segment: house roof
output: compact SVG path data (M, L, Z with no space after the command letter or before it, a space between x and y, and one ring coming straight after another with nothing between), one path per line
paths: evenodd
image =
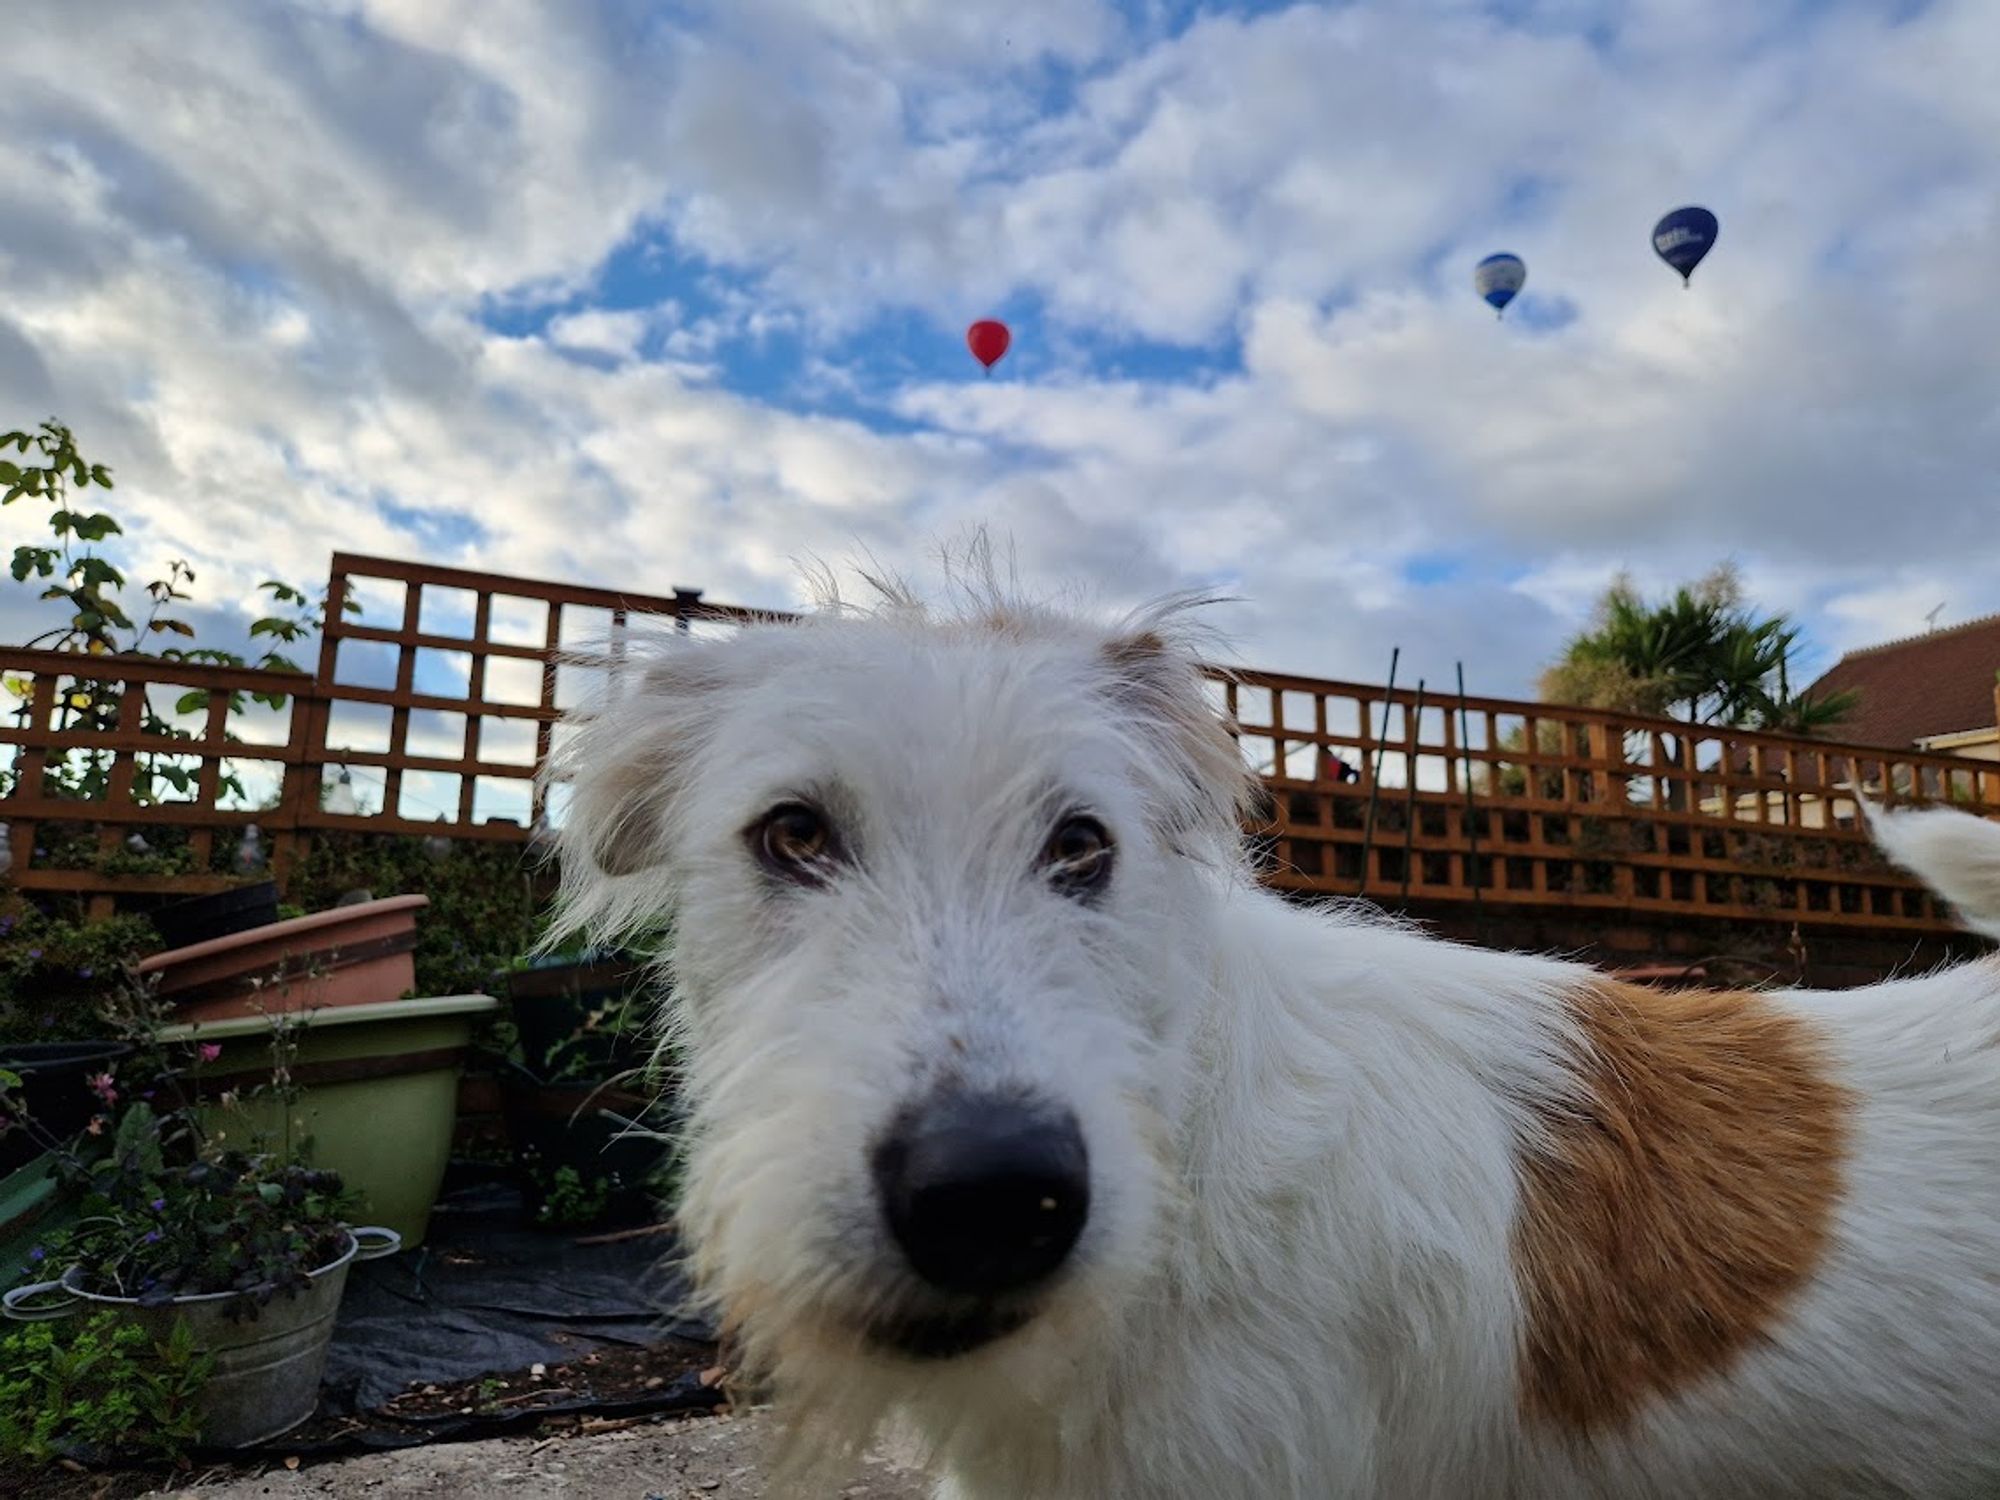
M2000 615L1991 615L1940 630L1849 652L1808 689L1815 695L1848 688L1858 691L1861 699L1852 714L1829 732L1829 737L1853 744L1906 748L1923 738L1993 726L1996 718L1995 685L2000 666Z

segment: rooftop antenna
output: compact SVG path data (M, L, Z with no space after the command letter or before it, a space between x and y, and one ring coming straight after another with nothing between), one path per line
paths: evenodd
M1937 618L1946 606L1949 601L1941 601L1934 609L1926 614L1927 631L1935 631Z

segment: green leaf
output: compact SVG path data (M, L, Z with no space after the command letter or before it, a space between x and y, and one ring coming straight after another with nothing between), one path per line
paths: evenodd
M72 570L73 575L86 587L101 587L107 585L123 588L125 580L121 572L107 561L94 555L87 555L78 559Z
M154 632L169 632L192 639L196 635L193 627L184 621L162 618L150 622L150 629Z
M192 714L205 712L208 704L208 694L206 690L191 690L181 695L176 702L176 712L182 714Z
M122 526L109 514L99 513L85 517L77 517L72 513L75 534L83 540L94 542L99 541L110 535L123 535Z

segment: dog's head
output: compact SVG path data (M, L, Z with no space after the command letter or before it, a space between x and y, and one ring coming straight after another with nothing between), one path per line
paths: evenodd
M663 917L672 920L675 1011L692 1124L681 1222L699 1279L760 1363L814 1383L936 1383L984 1360L1055 1361L1162 1250L1171 1213L1168 1149L1188 1066L1197 1001L1211 980L1195 955L1218 865L1233 868L1247 778L1168 608L1110 630L1051 613L990 607L941 621L904 600L876 611L753 628L725 641L672 643L624 672L622 690L579 721L554 773L571 783L561 840L569 919L605 932Z

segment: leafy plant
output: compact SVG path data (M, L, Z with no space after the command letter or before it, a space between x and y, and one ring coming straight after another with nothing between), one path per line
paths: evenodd
M149 605L137 621L125 607L126 576L99 547L125 530L114 515L82 506L80 491L114 488L110 469L84 459L69 428L51 418L34 429L0 433L0 454L12 449L18 458L0 458L0 506L30 497L47 500L53 544L17 544L9 568L16 583L42 582L41 599L62 604L66 617L25 644L94 657L145 655L154 636L192 640L197 632L174 611L190 601L195 572L184 560L170 560L166 576L144 586ZM273 612L250 625L250 638L266 647L254 660L213 648L168 646L156 652L161 659L297 673L303 670L282 651L319 631L328 601L275 579L259 585L271 597ZM64 686L57 703L57 728L110 734L119 730L124 697L121 683L80 674ZM85 799L104 796L113 759L107 753L86 749L52 756L43 773L49 794ZM197 772L169 752L136 756L132 796L143 805L160 799L169 791L184 798L195 789ZM148 699L139 697L140 732L168 740L190 740L194 735L155 711ZM174 710L180 715L206 713L210 697L206 689L183 693ZM11 675L4 684L28 715L33 684ZM248 693L247 699L281 709L289 696L280 690ZM241 780L225 769L218 786L227 796L248 797ZM237 691L227 701L230 715L245 712L246 694ZM14 772L0 772L0 796L11 790Z
M1724 566L1656 603L1644 601L1625 577L1615 581L1601 599L1593 626L1569 643L1561 660L1543 675L1540 694L1545 700L1683 720L1688 723L1811 733L1840 723L1859 702L1852 691L1815 696L1790 689L1790 662L1801 632L1782 614L1760 617L1746 606L1734 568Z
M165 1458L176 1458L195 1443L201 1422L195 1402L212 1370L213 1357L196 1348L186 1321L177 1319L167 1340L156 1340L136 1324L107 1310L75 1324L40 1323L20 1326L0 1338L0 1455L40 1464L79 1451L141 1452Z
M621 1186L614 1176L596 1175L588 1183L574 1166L565 1165L555 1169L544 1182L538 1178L537 1184L542 1190L542 1201L536 1212L537 1221L549 1225L577 1226L594 1223L604 1212L614 1190Z
M65 1174L83 1194L82 1217L48 1254L79 1268L84 1288L102 1295L134 1298L141 1306L164 1305L174 1297L229 1292L245 1294L227 1310L245 1318L276 1297L306 1290L313 1272L337 1259L346 1243L345 1216L350 1204L337 1174L312 1169L277 1154L224 1150L186 1138L185 1122L140 1100L127 1106L106 1149L96 1160L73 1162Z
M533 942L544 894L541 877L519 846L497 841L455 840L442 855L426 851L422 838L330 830L317 836L292 869L286 898L303 910L325 910L356 888L379 894L422 891L431 901L417 927L416 992L425 996L484 992L516 954Z
M586 1011L576 1026L550 1048L541 1069L546 1082L595 1080L622 1066L622 1060L647 1051L657 1031L656 1000L649 984L641 982L626 986L616 997Z
M160 1009L152 990L134 985L123 990L105 1018L135 1049L118 1074L90 1081L104 1108L75 1142L43 1141L55 1154L57 1176L80 1198L80 1219L30 1254L35 1266L73 1268L85 1290L159 1306L180 1295L243 1293L228 1309L231 1316L252 1316L275 1296L295 1294L342 1251L351 1201L336 1173L310 1169L290 1126L298 1092L291 1078L298 1037L296 1018L273 1018L271 1079L253 1092L274 1096L281 1125L276 1141L251 1133L232 1146L220 1130L211 1137L198 1101L201 1069L220 1055L220 1046L198 1042L170 1048L159 1042ZM244 1100L226 1091L216 1101L226 1120ZM18 1102L0 1101L10 1119L21 1115Z
M59 919L23 902L14 910L0 912L0 1042L21 1043L92 1039L106 1035L100 1012L102 1001L122 980L124 969L138 958L157 949L160 943L150 922L140 916L119 916L91 923Z

